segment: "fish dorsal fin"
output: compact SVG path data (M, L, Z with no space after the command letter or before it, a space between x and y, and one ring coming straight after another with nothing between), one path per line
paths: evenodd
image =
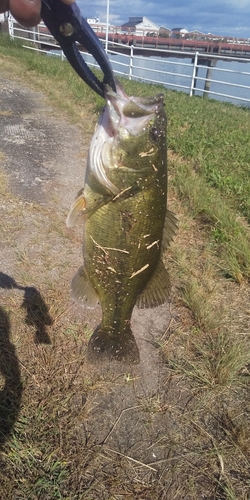
M174 214L170 211L168 210L166 211L165 222L163 231L162 250L163 252L167 249L170 243L173 239L177 231L178 227L178 221Z
M151 308L156 307L166 302L169 296L170 288L170 284L169 275L161 259L160 260L155 271L154 272L146 286L140 295L138 296L136 304L138 308L142 309L145 308Z
M98 295L90 281L89 277L84 265L79 268L77 273L74 277L71 284L71 295L73 299L79 302L89 308L94 309L99 303L99 299Z

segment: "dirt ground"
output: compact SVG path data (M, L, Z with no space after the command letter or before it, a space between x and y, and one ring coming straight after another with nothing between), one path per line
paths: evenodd
M44 95L0 75L0 150L3 154L1 166L9 181L9 188L14 198L1 203L1 218L7 226L11 219L4 220L5 204L13 204L13 217L22 218L22 223L15 227L10 238L6 238L3 231L1 235L0 280L1 304L8 306L15 301L16 312L23 307L24 291L29 289L42 296L49 297L52 289L58 289L63 296L65 308L60 323L83 326L83 339L82 360L85 372L94 372L96 377L108 380L106 390L93 390L87 397L89 408L81 429L83 441L88 442L88 446L105 446L114 459L123 456L129 461L131 480L151 484L162 479L170 451L168 444L169 434L179 424L172 418L171 407L185 407L190 398L190 393L179 380L171 377L166 361L163 360L159 346L171 333L172 316L170 303L152 310L133 310L132 328L140 350L141 363L134 367L117 364L97 366L86 365L84 356L87 340L85 333L86 329L90 334L100 320L100 311L87 311L72 302L70 298L70 280L81 263L81 234L66 229L64 223L67 212L77 192L83 185L84 171L90 136L85 137L81 129L69 123L49 105ZM38 342L50 344L49 329L45 322L44 335L31 340L29 347L30 364L28 368L32 373L32 356ZM101 469L103 475L109 459L103 447L103 460L90 468L90 476L97 479ZM16 363L22 360L20 370L26 362L26 347L20 343L16 347ZM46 232L46 226L54 213L61 229ZM106 489L100 486L97 494L86 498L110 498ZM78 404L86 405L86 397L77 392L73 395ZM171 495L171 480L162 498L178 498ZM51 305L46 297L46 310L51 312ZM48 267L44 266L44 254L49 262ZM53 342L47 349L57 349ZM146 498L143 494L137 498Z

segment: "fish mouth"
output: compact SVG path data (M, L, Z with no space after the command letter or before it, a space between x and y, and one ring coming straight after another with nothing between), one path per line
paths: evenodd
M106 107L109 119L109 125L110 129L106 128L106 132L110 135L116 136L118 133L123 136L129 135L137 136L144 132L147 128L148 123L153 119L155 115L163 111L164 105L164 94L159 94L154 97L146 98L133 97L128 97L120 84L116 81L117 92L114 92L111 87L107 86L105 88Z

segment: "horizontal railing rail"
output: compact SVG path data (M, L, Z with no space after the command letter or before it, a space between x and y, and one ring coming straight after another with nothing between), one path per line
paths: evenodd
M233 102L243 105L250 105L250 87L249 83L250 71L242 70L243 65L250 63L250 59L200 52L185 52L185 57L182 51L150 48L150 56L149 49L125 45L114 41L108 44L107 52L114 71L118 75L137 80L157 84L161 84L168 88L186 92L191 96L195 94ZM26 42L25 48L48 54L56 55L64 59L64 55L58 44L42 22L34 29L27 29L18 25L11 15L8 21L10 38L17 38ZM98 68L94 58L86 52L82 52L83 57L90 66ZM190 59L190 62L184 62L183 57ZM235 63L240 64L240 69L235 68ZM218 63L228 66L226 67L218 67ZM230 68L231 63L234 67Z

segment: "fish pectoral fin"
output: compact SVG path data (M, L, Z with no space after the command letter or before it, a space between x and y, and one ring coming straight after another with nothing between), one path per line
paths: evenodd
M79 193L70 210L66 220L66 226L68 227L72 227L80 224L84 222L84 217L86 214L86 201L82 189Z
M87 272L84 265L79 268L77 273L74 277L71 284L71 295L73 299L79 302L89 308L94 309L99 303L99 299L98 295L93 286L90 280Z
M95 201L87 207L86 201L83 190L78 193L78 196L72 206L66 220L66 227L73 227L84 223L87 215L93 212L103 205L105 205L112 198L111 195L107 195L100 198Z
M165 251L168 247L170 243L173 239L177 231L178 227L178 220L175 216L171 211L167 210L166 212L165 221L163 232L162 249L162 251Z
M151 308L156 307L165 303L169 296L170 290L170 282L169 275L162 261L160 260L156 269L145 287L139 296L138 296L136 304L138 308L142 309L145 308Z

